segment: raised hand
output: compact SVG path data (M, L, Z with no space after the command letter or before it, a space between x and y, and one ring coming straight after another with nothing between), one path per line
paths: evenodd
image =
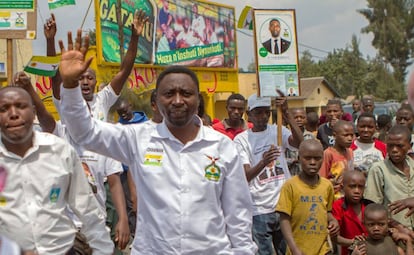
M52 13L50 18L46 20L46 22L44 25L44 34L47 40L48 39L52 39L55 37L57 30L55 18L54 14Z
M148 22L149 18L145 13L143 10L136 10L134 14L134 18L131 30L132 30L132 34L140 36L142 33L145 23Z
M281 90L277 89L276 90L276 91L279 96L276 97L276 106L282 106L282 110L285 111L287 110L287 99L285 95Z
M272 144L269 150L264 152L262 156L262 159L266 167L268 165L275 160L281 155L281 150L280 148L273 145Z
M400 200L395 201L388 205L389 206L389 210L394 214L401 212L403 210L408 208L408 210L406 214L405 213L405 217L409 217L414 211L414 197L409 197L411 198L407 198Z
M16 72L13 77L13 82L12 86L15 86L20 87L26 90L27 91L31 89L33 89L30 78L25 72L22 71Z
M68 44L66 50L63 43L60 39L59 44L61 51L61 59L59 67L59 71L65 88L73 88L78 86L78 82L79 78L88 68L92 61L92 57L85 61L85 57L89 47L89 38L87 34L82 41L82 31L78 29L75 44L73 44L72 33L68 31Z

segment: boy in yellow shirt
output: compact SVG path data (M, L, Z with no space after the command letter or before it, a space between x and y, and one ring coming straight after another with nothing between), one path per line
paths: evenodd
M276 210L280 214L281 220L281 229L288 246L287 254L311 255L330 254L331 248L329 242L330 236L335 238L339 232L339 227L338 223L331 213L334 195L334 191L331 182L318 174L323 158L323 148L320 142L314 139L310 139L302 142L299 148L299 160L302 170L299 175L295 176L290 179L283 185Z

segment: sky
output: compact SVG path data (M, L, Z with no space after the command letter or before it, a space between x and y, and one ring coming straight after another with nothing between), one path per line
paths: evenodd
M356 35L360 45L360 50L364 58L367 56L374 57L377 51L371 46L372 34L365 34L361 33L361 29L368 25L368 21L356 10L366 8L367 4L366 0L250 0L231 0L219 1L212 1L213 2L235 7L236 15L236 23L244 6L248 5L258 9L295 9L296 15L297 36L299 47L299 54L306 50L310 51L316 61L320 60L326 57L328 53L336 49L344 48L350 45L351 41L352 35ZM66 40L67 31L74 31L81 26L84 17L90 0L76 0L77 6L64 7L53 10L58 24L58 32L56 38ZM237 33L237 46L239 54L239 67L247 70L247 66L254 61L253 40L253 31L243 30ZM50 12L47 6L47 1L38 1L39 8L38 13L38 32L37 39L33 41L33 55L46 55L45 43L42 26L45 20L50 16ZM83 28L85 30L94 29L94 3L92 5ZM57 43L56 45L58 51L59 51Z

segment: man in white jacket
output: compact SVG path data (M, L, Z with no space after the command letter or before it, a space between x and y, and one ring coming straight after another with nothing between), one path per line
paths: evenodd
M231 140L212 129L203 126L200 118L196 117L199 101L199 85L197 77L193 71L181 66L173 66L163 71L158 77L156 87L156 99L157 105L164 119L161 124L117 125L97 121L91 118L81 94L77 78L89 66L91 59L84 61L85 55L88 48L88 39L83 46L79 30L75 45L69 33L68 51L60 41L62 56L60 66L60 71L63 81L63 88L61 92L62 112L72 138L89 149L108 156L129 165L137 188L138 202L137 228L131 254L254 254L256 249L251 237L251 201L247 184L239 156Z
M59 255L70 254L74 242L76 230L65 211L68 206L83 223L82 231L90 245L96 254L112 254L114 246L105 227L105 217L88 185L81 163L73 147L63 140L51 134L33 131L33 123L35 116L35 110L30 95L23 89L19 87L5 87L0 90L0 128L1 132L0 151L0 234L4 235L15 241L26 251L32 251L44 255Z

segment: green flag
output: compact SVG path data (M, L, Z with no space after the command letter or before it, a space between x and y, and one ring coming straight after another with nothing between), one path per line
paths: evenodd
M76 5L75 0L48 0L48 3L49 9L54 9L65 6L72 5Z
M60 59L60 56L53 57L39 56L33 56L29 62L24 69L26 72L43 76L46 76L53 77L56 73L57 72Z

